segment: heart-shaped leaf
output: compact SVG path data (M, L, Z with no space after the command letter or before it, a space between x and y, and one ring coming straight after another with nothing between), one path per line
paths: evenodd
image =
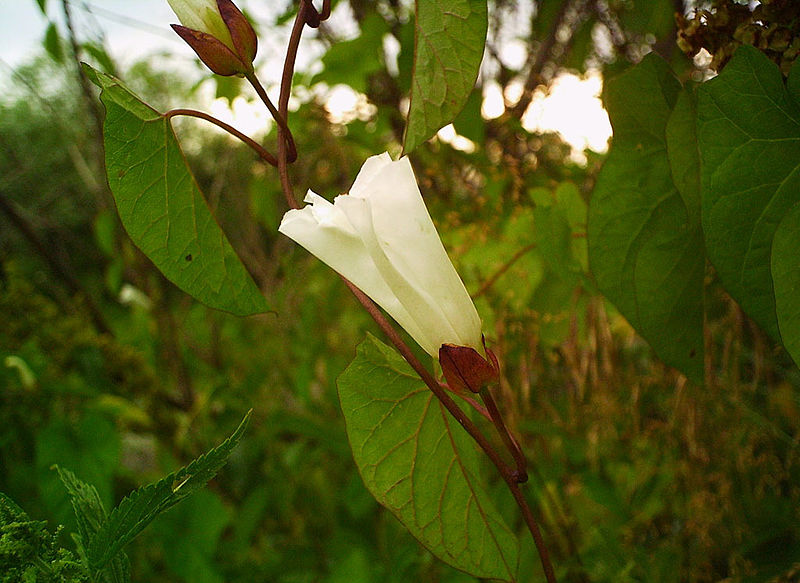
M440 559L476 577L516 581L519 542L485 493L480 475L480 459L471 438L438 401L405 361L392 349L370 336L358 347L357 356L338 380L339 394L353 455L365 484L374 497L397 517L418 540Z
M264 298L217 223L190 172L169 120L140 100L116 79L84 65L85 70L94 83L102 89L101 99L106 109L104 133L108 179L121 221L133 241L169 280L206 305L238 315L248 315L268 311Z

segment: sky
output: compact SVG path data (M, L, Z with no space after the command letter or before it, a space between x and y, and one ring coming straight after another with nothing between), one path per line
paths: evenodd
M180 42L172 38L172 33L168 26L175 18L165 0L95 0L85 3L81 0L73 0L73 6L85 4L93 11L95 22L104 30L113 55L125 62L130 57L141 55L144 51L165 48L174 51ZM35 0L0 0L0 59L15 67L23 62L40 47L48 22ZM62 22L61 0L47 0L48 11L58 22ZM91 19L83 18L80 10L72 9L84 30L93 24Z
M149 54L166 53L173 66L192 65L195 56L168 27L177 20L165 0L71 0L79 35L84 36L102 31L109 51L122 68ZM603 81L596 75L581 79L571 74L558 78L548 94L540 93L524 117L524 123L530 130L557 131L574 147L576 161L582 161L581 151L586 147L604 152L611 129L599 98ZM0 80L8 77L10 69L26 62L40 47L48 22L38 7L36 0L0 0ZM239 100L229 109L227 102L208 103L209 108L215 115L247 132L258 133L267 129L269 124L263 112L253 110L245 100ZM260 69L265 80L278 75L285 39L271 35L262 35L259 40ZM237 4L265 22L273 21L275 11L283 7L285 3L240 0ZM358 101L356 97L339 87L327 107L335 116ZM495 117L502 106L502 97L487 86L485 90L484 116ZM61 25L63 20L60 0L46 0L49 14ZM303 51L301 47L297 68L303 68ZM273 61L267 55L278 55ZM439 137L447 139L447 131Z

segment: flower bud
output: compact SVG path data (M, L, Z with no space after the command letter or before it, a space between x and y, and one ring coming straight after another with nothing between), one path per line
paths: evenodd
M496 357L490 350L485 348L488 358L484 358L478 351L471 347L445 344L439 348L439 359L444 375L449 387L456 392L463 392L467 390L476 393L499 377L499 367Z
M252 27L246 18L231 0L167 0L183 25L171 25L175 31L197 54L204 64L216 74L227 76L238 74L242 75L253 71L253 63L257 50L257 38Z

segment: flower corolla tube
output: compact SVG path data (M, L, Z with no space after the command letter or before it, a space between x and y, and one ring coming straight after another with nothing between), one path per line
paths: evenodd
M438 358L441 345L466 346L483 353L480 318L468 293L447 255L424 203L408 158L393 161L387 152L366 160L348 194L337 196L332 203L310 191L306 194L304 209L290 210L284 215L278 231L291 238L355 285L386 311L429 354Z

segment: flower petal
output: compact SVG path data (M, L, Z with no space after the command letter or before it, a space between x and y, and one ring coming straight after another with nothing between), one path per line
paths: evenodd
M304 200L310 204L302 209L288 211L284 216L278 230L302 246L360 289L388 313L416 340L424 335L417 324L384 280L372 260L361 239L342 210L310 190Z
M368 191L368 187L374 179L379 178L382 171L387 167L393 163L390 155L386 152L381 154L369 157L364 163L348 193L352 197L365 198L369 196Z
M375 271L392 292L395 297L397 306L402 307L414 324L413 329L400 321L400 317L392 311L397 308L383 308L409 332L417 343L429 354L436 356L440 345L438 341L440 335L453 338L454 332L430 296L423 290L417 288L398 272L383 252L372 224L370 204L367 199L344 195L336 198L334 203L346 216L357 232L366 252L371 259Z
M385 154L368 159L350 191L350 197L367 199L371 215L369 220L361 219L363 228L368 223L375 234L376 243L398 276L383 273L384 278L397 280L389 286L400 285L400 289L424 290L429 302L440 314L439 332L433 341L439 343L428 351L437 356L440 344L449 343L470 346L482 353L480 319L470 297L447 255L423 201L409 160L405 157L393 163ZM418 300L409 295L400 297L407 310L416 315ZM426 329L432 324L430 311L417 318L417 323ZM369 235L359 228L359 233L363 238ZM374 249L369 249L377 265ZM350 217L352 223L358 219Z

